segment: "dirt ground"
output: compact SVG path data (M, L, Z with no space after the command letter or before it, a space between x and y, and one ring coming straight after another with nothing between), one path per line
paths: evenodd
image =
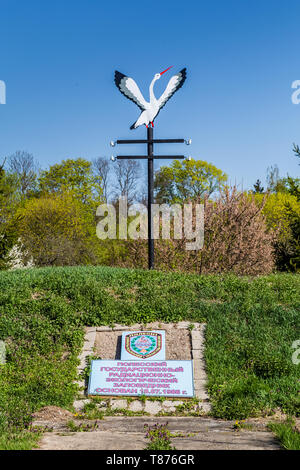
M183 329L178 330L175 329L171 330L166 330L166 360L191 360L191 344L190 331ZM99 358L109 360L120 359L122 331L110 331L106 332L97 332L95 344L96 354Z
M73 418L73 414L70 412L66 410L56 406L46 406L33 414L32 416L34 421L50 421L52 422L65 420L69 420Z

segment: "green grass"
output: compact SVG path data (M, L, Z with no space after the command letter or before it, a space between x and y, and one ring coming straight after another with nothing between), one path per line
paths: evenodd
M268 427L276 436L280 442L283 448L287 450L300 450L300 433L294 429L292 422L288 421L283 423L270 423Z
M13 433L11 430L7 432L2 432L0 436L0 450L30 450L38 446L38 441L43 433L39 432L31 432L27 430L15 430Z
M295 416L299 415L299 366L292 364L292 342L300 338L300 275L280 274L260 277L214 276L203 276L101 267L71 267L67 268L50 268L0 272L0 340L5 340L7 348L7 365L0 365L0 435L5 432L14 435L21 432L29 426L33 412L45 405L57 405L71 410L77 387L72 383L76 376L77 356L83 341L83 325L95 325L145 323L156 321L166 322L187 321L207 321L205 359L206 357L213 414L217 417L228 419L240 419L269 413L278 408L287 413Z

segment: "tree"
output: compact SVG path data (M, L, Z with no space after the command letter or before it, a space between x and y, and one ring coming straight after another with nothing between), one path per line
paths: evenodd
M131 204L134 200L136 198L138 181L140 177L141 173L141 166L139 162L135 160L128 159L124 160L118 160L115 162L114 171L116 180L115 189L115 197L121 196L126 198L127 196L128 204Z
M170 203L183 202L189 200L193 200L201 198L205 195L210 196L218 189L224 186L227 179L227 175L213 165L204 161L191 159L182 161L174 160L169 167L163 166L156 172L154 185L156 192L156 203Z
M35 265L40 266L56 266L86 264L97 264L97 252L99 244L96 235L95 224L93 215L81 201L75 199L72 194L67 193L59 194L44 195L39 198L28 199L25 203L24 207L19 208L18 214L19 218L19 222L18 226L20 237L20 245L23 256L23 262L25 263L32 260Z
M263 187L261 182L260 179L257 179L256 183L253 185L254 189L253 193L263 193L264 191L264 187Z
M293 145L293 149L295 156L300 158L300 150L299 146L294 143ZM300 166L300 163L299 164Z
M84 204L89 205L94 208L102 202L102 192L101 181L99 177L95 177L92 172L92 163L82 158L75 159L77 160L70 159L64 160L59 164L52 165L49 170L42 171L38 181L39 181L39 187L42 194L62 194L66 192L73 195Z
M107 159L103 157L99 157L93 161L93 166L94 172L99 179L100 179L103 190L103 195L105 202L107 202L109 195L109 178L111 171L111 162Z
M9 262L9 252L17 238L17 234L16 229L12 220L12 216L15 211L15 207L14 190L16 181L12 175L7 175L4 169L4 162L0 167L0 269L6 269Z
M263 213L266 219L267 228L272 231L276 231L280 237L284 237L289 231L289 218L287 212L287 206L291 207L292 210L296 212L300 215L300 203L298 202L296 197L286 192L280 192L276 193L270 193L266 195L260 194L255 194L254 197L257 204L259 206L263 205Z
M277 240L275 245L276 261L277 269L283 271L300 272L300 210L298 213L295 209L294 210L288 202L286 205L286 214L288 218L289 224L289 236Z
M38 164L35 161L33 155L27 152L23 151L18 151L9 157L8 158L8 171L16 176L17 180L18 189L21 195L21 197L25 197L32 192L37 189L37 175L39 168Z
M288 192L281 191L276 193L270 193L266 195L255 194L255 200L259 207L263 201L263 212L269 232L274 234L274 245L276 265L277 269L281 271L286 270L291 271L295 271L299 270L299 235L300 213L300 202L295 195Z
M277 181L276 190L277 194L279 192L292 195L296 197L299 202L300 202L300 178L293 178L289 176L285 177L287 178L282 178Z
M277 192L278 190L279 173L279 169L277 165L275 164L276 165L267 168L267 174L266 178L267 182L267 190L270 192Z

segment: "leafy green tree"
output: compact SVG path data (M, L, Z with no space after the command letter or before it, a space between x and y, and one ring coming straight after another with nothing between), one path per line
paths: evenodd
M198 199L207 195L209 196L224 185L227 180L227 175L215 166L205 161L191 159L182 161L174 160L170 166L163 166L156 172L154 185L156 192L156 201L159 203L172 203L181 202Z
M74 159L70 159L64 160L59 164L52 165L49 170L42 171L39 180L39 187L42 194L61 194L65 192L75 195L73 196L84 204L96 207L102 200L102 195L101 178L94 176L92 169L92 163L82 158Z
M296 197L286 192L279 192L277 193L270 193L266 195L262 194L255 194L254 196L255 200L259 206L263 203L263 213L266 219L266 223L268 229L277 233L279 237L284 238L289 234L289 216L288 212L287 207L290 207L292 211L300 215L300 203L298 202Z
M287 178L283 178L279 179L276 185L276 192L286 193L296 197L299 202L300 202L300 178L293 178L289 176L285 177Z

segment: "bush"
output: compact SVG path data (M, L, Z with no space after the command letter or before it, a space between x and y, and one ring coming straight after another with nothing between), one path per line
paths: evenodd
M274 237L272 233L267 233L265 219L262 213L263 207L257 207L254 197L233 189L224 189L216 200L205 200L204 248L198 251L186 251L186 244L188 240L184 238L180 240L155 240L155 264L157 269L204 273L221 273L232 272L236 274L246 274L253 275L270 273L274 267L273 241ZM119 258L119 264L128 267L147 267L147 242L137 240L127 242L128 246L127 257Z
M300 272L300 214L292 210L291 207L287 207L287 211L289 220L289 236L284 238L280 238L275 242L276 264L279 271L283 271Z
M18 215L21 219L19 223L19 230L24 263L32 260L35 265L40 266L58 266L84 264L96 264L99 247L99 242L95 233L95 224L93 216L83 204L77 200L72 195L66 194L60 195L44 196L38 199L31 199L26 202L24 208L19 209Z
M255 200L259 206L263 206L262 211L265 217L267 228L278 234L278 239L284 239L290 235L289 227L290 225L289 211L291 210L300 216L300 203L297 199L297 197L288 193L271 193L266 195L260 194L255 194L254 196Z
M274 248L276 268L280 271L287 271L296 272L300 270L300 203L296 196L288 193L275 193L265 196L265 203L263 209L269 231L274 233ZM260 204L262 199L262 195L255 195L256 201Z
M150 442L146 446L145 450L176 450L174 446L172 446L171 439L171 434L167 427L168 423L162 424L157 423L152 426L144 425L144 429L147 431L145 437L147 440L148 438Z

